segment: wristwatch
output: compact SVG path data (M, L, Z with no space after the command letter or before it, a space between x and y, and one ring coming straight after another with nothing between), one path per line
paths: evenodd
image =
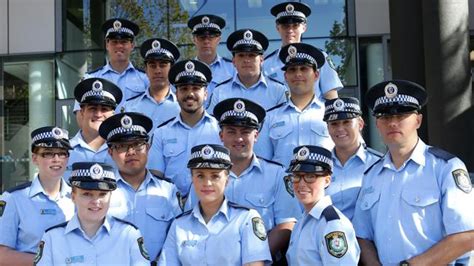
M402 266L408 266L411 264L406 260L402 260L404 261L401 261L399 265Z

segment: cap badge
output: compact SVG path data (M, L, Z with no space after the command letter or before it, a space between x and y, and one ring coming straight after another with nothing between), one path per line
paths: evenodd
M155 49L160 49L161 45L159 41L158 40L154 40L152 43L152 48Z
M103 89L103 85L101 81L97 80L93 82L92 86L92 90L95 91L101 91Z
M396 97L398 93L398 87L394 84L390 82L390 83L387 84L384 89L385 93L385 96L390 99Z
M294 6L291 4L286 5L286 8L285 8L287 12L291 13L294 12Z
M244 112L245 110L245 103L243 101L239 100L237 100L234 104L234 111L239 112Z
M114 20L113 26L114 30L118 30L122 27L122 23L118 20L116 20L115 22Z
M121 126L126 129L128 129L132 127L133 123L133 122L132 118L126 115L125 115L121 118L120 123L121 121Z
M202 21L201 19L202 24L207 25L211 22L210 21L209 17L206 16L202 17Z
M253 39L253 33L249 30L247 30L244 34L244 40L249 41Z
M290 57L295 57L297 53L297 48L293 46L289 46L288 49L288 53Z
M63 138L63 133L61 129L57 127L53 128L51 132L53 137L56 139L60 139Z
M193 62L192 61L188 61L185 65L185 70L187 73L191 73L194 72L195 68L195 66Z
M90 175L92 179L101 179L103 175L103 169L99 164L95 164L91 166L89 170L90 170Z
M308 159L310 152L308 148L307 147L303 147L297 152L296 157L296 159L300 161L303 161Z
M333 104L335 112L336 111L340 111L344 109L344 101L341 99L337 99Z
M203 159L208 159L212 158L212 157L215 152L213 148L211 146L207 145L201 149L201 154Z

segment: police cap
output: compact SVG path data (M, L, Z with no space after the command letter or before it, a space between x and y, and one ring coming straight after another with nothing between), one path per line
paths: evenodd
M311 10L309 6L303 3L297 2L286 2L275 5L271 9L271 14L276 17L276 22L279 24L305 23L307 22L307 17L311 14Z
M260 128L260 126L264 119L266 114L265 110L261 106L254 102L243 98L229 98L218 103L214 108L213 112L214 116L218 119L220 126L229 125L235 126L248 127L258 129Z
M57 127L50 126L41 127L36 129L31 132L32 150L36 147L55 148L72 149L69 140L68 131L64 129Z
M227 49L233 53L242 52L252 52L256 53L261 54L268 48L268 40L265 35L258 31L251 29L243 29L232 32L234 33L230 34L227 40Z
M288 172L305 172L309 173L320 172L327 172L332 173L332 165L333 167L332 159L332 155L330 151L322 147L309 145L295 147L293 151L294 156L287 171Z
M109 165L104 163L88 162L79 162L73 163L71 175L69 179L70 186L76 187L87 190L92 190L111 191L116 189L116 182L114 172L114 168Z
M196 60L183 60L173 65L170 70L168 76L169 82L175 86L190 84L192 85L196 84L201 85L207 85L212 79L212 74L210 68L206 64Z
M142 140L148 141L149 137L148 133L149 133L152 128L153 123L150 118L140 113L132 112L124 112L122 113L116 114L108 118L100 125L99 129L99 133L101 137L105 139L108 143L125 141L132 140Z
M168 61L172 63L172 64L178 60L180 56L179 48L173 43L165 39L157 38L147 39L141 46L140 51L141 56L143 57L145 61L153 60Z
M188 168L193 169L197 168L214 169L230 169L232 165L230 158L230 153L228 149L221 145L215 144L204 144L195 146L191 150L191 155L187 165Z
M121 90L118 86L111 82L105 79L99 78L89 78L81 81L77 84L74 90L74 94L75 98L81 105L86 104L95 104L107 106L114 108L121 102L123 95Z
M311 45L303 43L294 43L285 46L281 48L279 55L280 60L285 64L282 68L283 72L291 65L299 65L303 64L310 65L318 69L322 67L325 62L325 58L323 53L317 48Z
M131 39L133 40L135 36L139 34L139 26L136 24L128 20L120 18L113 18L103 22L102 29L105 34L105 38L114 39Z
M190 19L187 24L190 29L192 30L192 34L197 35L210 35L214 34L221 35L222 29L226 26L225 20L221 17L215 15L207 14L196 16Z
M353 97L342 97L325 101L325 111L323 119L326 122L339 120L350 119L361 116L362 114L359 103L358 99Z

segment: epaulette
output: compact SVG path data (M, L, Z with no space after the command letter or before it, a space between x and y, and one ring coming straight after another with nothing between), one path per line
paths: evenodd
M235 208L241 209L250 210L250 208L246 207L230 201L228 201L228 205Z
M365 147L366 150L370 153L380 158L384 156L384 154L374 149L369 147Z
M192 210L188 210L188 211L182 213L175 217L175 219L177 219L184 216L191 214Z
M278 50L277 48L276 50L275 50L271 53L264 57L264 61L265 60L270 57L274 55Z
M284 165L278 162L267 159L260 156L257 156L257 158L265 161L271 164L276 164L276 165L284 167Z
M48 228L48 229L45 230L45 232L47 232L53 229L57 228L66 227L67 223L68 224L67 220L66 222L61 223Z
M374 166L382 160L382 158L379 159L375 162L369 167L368 166L367 170L365 170L363 174L366 175L372 168Z
M118 218L114 216L111 216L116 220L132 226L133 227L138 230L138 227L134 224L128 221Z
M339 215L338 214L332 205L328 205L323 211L322 214L325 218L327 222L334 220L336 220L340 219Z
M32 182L30 181L29 181L14 187L7 190L5 191L11 193L12 193L12 192L20 190L28 187L31 186Z
M225 84L233 80L233 77L230 78L219 83L214 87L217 87L221 85Z
M455 158L456 156L442 149L435 147L430 147L428 150L428 152L439 158L444 159L442 160L448 161L451 159Z
M282 102L284 103L281 103L266 110L267 113L280 107L286 104L286 102Z
M149 171L153 177L157 178L157 179L161 180L174 184L174 183L171 179L164 176L164 174L157 170L153 169L149 169Z
M176 118L172 118L158 125L157 128L159 128L163 126L164 126Z
M97 69L92 70L88 72L86 72L86 74L90 74L100 71L102 69L103 69L104 66L100 66L102 67L98 67Z
M142 92L138 94L132 97L131 97L125 101L127 101L127 102L131 100L135 99L143 95L144 94L146 93L144 92Z
M224 57L222 57L223 60L228 62L232 62L232 60L228 58Z
M268 76L266 76L266 77L275 82L284 86L285 86L285 83L282 82L272 77Z
M134 68L140 72L144 73L145 74L147 73L142 69L138 68Z

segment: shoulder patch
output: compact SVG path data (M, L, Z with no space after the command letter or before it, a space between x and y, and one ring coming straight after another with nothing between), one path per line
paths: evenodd
M259 217L253 217L252 220L252 226L254 234L261 240L264 241L267 239L267 235L263 220Z
M10 193L26 188L30 186L31 186L32 182L30 181L25 183L24 183L17 186L9 189L7 190L6 191Z
M221 82L217 84L216 84L215 88L216 88L229 82L233 80L233 77L230 78Z
M99 67L95 69L88 72L85 73L87 74L92 74L101 70L105 67L104 66L100 66L102 67Z
M376 150L369 147L366 147L366 150L370 153L380 158L383 157L384 154Z
M267 79L269 79L275 82L284 86L286 85L282 82L278 80L273 77L269 76L265 76L269 78Z
M176 118L172 118L158 125L157 128L163 127L164 126L175 119Z
M332 205L328 205L323 211L322 214L325 218L327 222L334 220L336 220L340 219L339 215L338 214Z
M257 158L262 160L271 164L273 164L284 167L284 165L278 162L267 159L260 156L257 156Z
M145 94L145 90L144 92L142 92L132 97L131 97L125 101L127 102L137 98Z
M446 161L448 161L451 159L457 157L452 154L442 149L435 147L431 147L428 149L428 153L429 152L435 156L442 159Z
M458 169L451 172L455 181L456 186L464 192L468 194L472 191L472 183L470 178L469 175L465 169Z
M240 209L250 210L250 208L246 207L230 201L228 201L228 205L235 208Z
M137 240L137 245L138 243L139 249L141 254L145 259L150 260L149 254L146 248L145 247L144 241L143 237L139 237Z
M346 253L348 249L348 245L346 237L344 232L340 231L334 231L325 235L325 241L327 249L329 254L334 257L339 258L343 257Z
M290 195L291 196L294 198L294 190L293 183L291 179L291 177L292 176L288 175L283 178L285 186L285 187L287 191Z
M2 217L7 203L5 202L7 201L1 200L0 201L0 217Z
M120 222L130 225L136 229L138 230L138 227L132 223L128 221L118 218L114 216L112 216L114 219Z
M57 228L66 227L67 223L68 224L67 220L66 222L61 223L51 227L45 230L45 232L47 232L53 229Z
M381 161L382 161L382 158L379 159L366 169L363 174L366 175L373 167L374 166Z
M177 218L174 219L178 219L178 218L186 216L192 213L192 210L188 210L188 211L182 213L175 217Z
M41 260L43 253L44 246L45 242L44 241L40 241L38 245L37 251L35 256L34 259L34 265L38 265L36 264Z
M157 170L153 169L149 169L149 171L153 177L157 178L157 179L161 180L174 184L174 182L169 178L165 177L163 173Z
M267 113L271 111L279 108L286 104L286 102L282 102L284 103L281 103L266 110Z
M279 50L277 49L275 50L266 56L264 57L264 61L265 60L270 57L274 55L274 54Z
M232 60L226 57L222 57L223 60L228 62L232 62Z

